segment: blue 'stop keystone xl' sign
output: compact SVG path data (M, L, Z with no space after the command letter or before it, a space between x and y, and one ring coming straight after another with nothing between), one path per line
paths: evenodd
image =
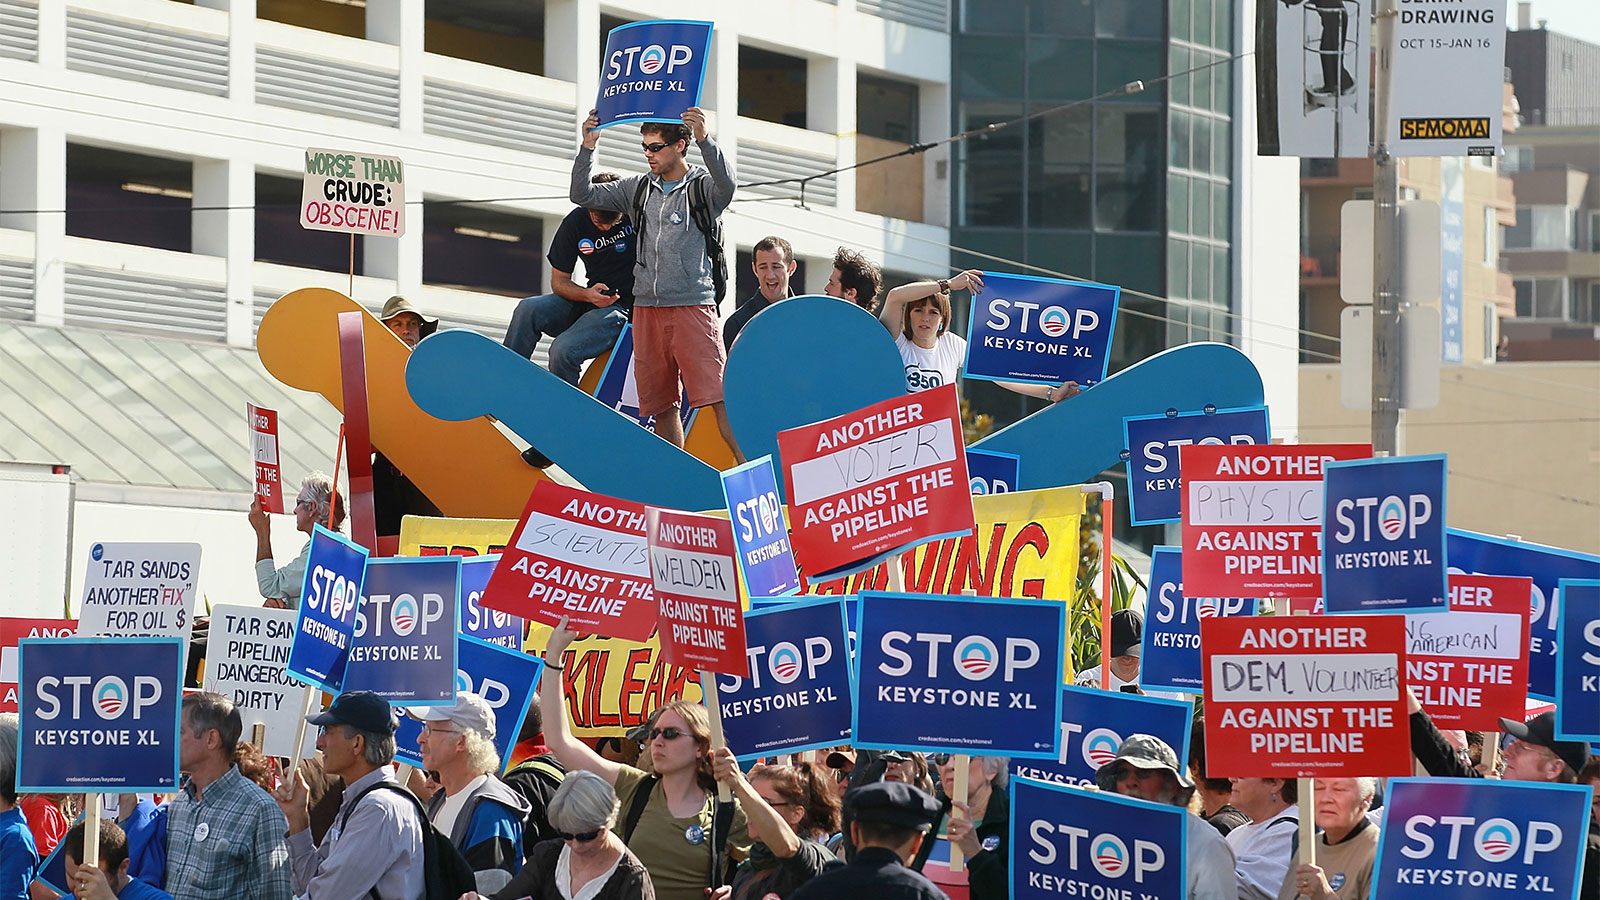
M1104 381L1120 288L1115 286L984 272L985 290L972 301L968 332L968 354L963 373L970 378L1055 384L1071 381L1086 387Z
M601 69L601 81L595 107L601 128L622 124L649 122L679 122L684 111L699 104L713 24L707 21L659 20L625 24L609 31Z

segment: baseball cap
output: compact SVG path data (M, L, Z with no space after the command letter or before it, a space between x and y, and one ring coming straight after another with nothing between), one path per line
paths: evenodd
M475 731L490 739L495 738L496 728L493 710L485 700L475 693L458 691L454 704L412 707L406 709L407 716L422 722L450 722L464 729Z
M1557 740L1555 736L1555 712L1545 712L1524 723L1504 718L1498 720L1503 731L1520 741L1547 747L1576 772L1580 771L1586 763L1589 750L1584 742Z
M306 720L309 724L320 727L338 724L348 725L364 731L382 734L393 734L397 728L396 718L387 701L372 691L349 691L339 695L326 711L307 716Z
M1137 610L1125 609L1113 613L1111 619L1111 653L1113 657L1129 655L1138 657L1142 655L1142 637L1143 617Z
M826 758L826 765L830 768L835 769L852 770L856 761L856 752L852 749L843 749L830 752Z

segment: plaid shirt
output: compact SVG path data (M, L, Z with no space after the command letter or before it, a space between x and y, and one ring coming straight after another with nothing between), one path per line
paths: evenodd
M232 767L198 796L192 783L186 783L182 791L171 800L168 810L168 863L165 889L176 900L289 900L292 894L289 854L284 838L288 825L276 802L262 789L242 776L236 767Z

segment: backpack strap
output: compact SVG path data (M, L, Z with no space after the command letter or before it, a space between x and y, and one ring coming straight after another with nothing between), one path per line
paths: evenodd
M708 877L708 887L714 891L726 883L728 854L727 845L732 823L737 805L731 800L725 803L717 802L714 808L710 852L710 867Z
M507 776L524 772L534 772L544 775L550 780L558 784L563 782L566 772L547 761L535 758L530 758L517 765L507 772Z
M650 185L649 176L642 176L635 192L631 210L632 222L635 233L635 247L642 246L643 237L645 229L645 215L644 208ZM645 264L646 254L636 253L636 261L641 265Z
M425 810L418 798L403 786L385 780L381 780L364 789L349 806L340 818L340 830L342 835L350 817L363 798L377 790L389 790L403 795L411 801L413 807L417 812L424 830L431 825ZM424 863L426 867L432 848L424 832ZM375 900L380 900L375 884L369 890L368 895Z
M691 217L705 239L707 255L711 265L715 290L715 299L719 306L726 293L727 271L723 245L721 221L712 216L709 194L710 172L705 172L688 183L688 203Z
M649 775L641 780L635 791L630 803L629 809L624 820L623 841L625 845L631 843L631 837L645 808L648 804L655 785L659 782L660 777L656 775Z

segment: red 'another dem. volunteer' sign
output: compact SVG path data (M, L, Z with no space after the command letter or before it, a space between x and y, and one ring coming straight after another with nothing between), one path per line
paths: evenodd
M1199 597L1318 597L1322 595L1321 538L1324 466L1328 461L1371 458L1370 444L1242 446L1190 445L1180 448L1184 595Z
M1203 659L1207 776L1316 777L1399 776L1411 772L1405 693L1405 620L1397 615L1266 617L1214 617L1200 620Z
M777 433L790 512L793 549L808 581L814 583L869 568L891 555L935 539L973 534L975 526L958 401L953 384L887 400L835 418Z

